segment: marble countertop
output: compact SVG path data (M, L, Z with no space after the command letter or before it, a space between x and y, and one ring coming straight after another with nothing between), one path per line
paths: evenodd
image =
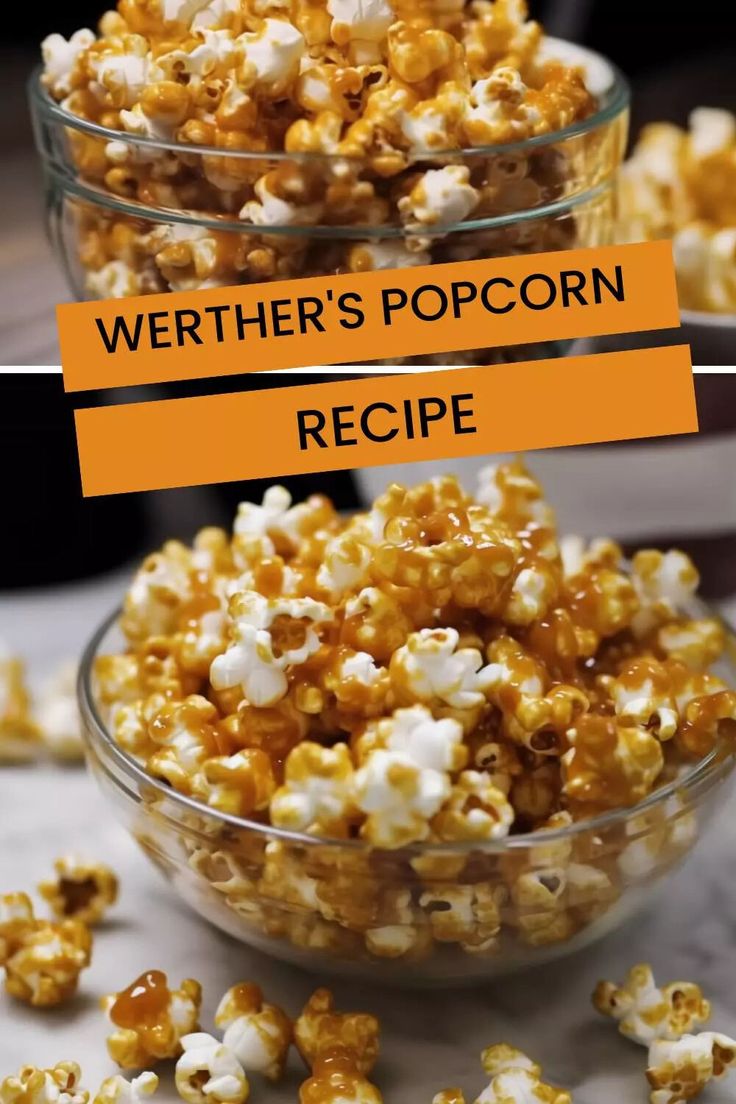
M690 859L662 890L651 908L605 941L566 960L475 989L436 993L382 991L356 982L330 982L344 1008L372 1010L382 1019L383 1052L375 1075L387 1104L428 1104L441 1087L463 1085L471 1101L484 1083L477 1056L484 1046L503 1040L518 1045L542 1064L549 1080L572 1089L576 1104L646 1104L645 1051L619 1037L612 1024L597 1017L590 1007L589 994L600 976L619 980L636 961L651 961L660 980L697 980L714 1003L713 1026L736 1036L734 944L736 937L736 791L731 792L708 834ZM76 850L106 859L120 874L122 890L118 906L97 933L92 967L84 973L78 998L56 1011L34 1011L0 994L0 1079L26 1063L43 1066L68 1058L82 1064L86 1085L94 1090L101 1079L114 1071L104 1049L106 1026L97 1004L99 996L119 988L145 969L162 968L175 980L194 975L205 987L204 1026L210 1024L215 1004L226 987L244 978L259 981L271 998L295 1013L316 983L325 981L266 958L217 932L184 907L105 808L94 783L82 768L37 767L0 769L0 891L31 890L62 851ZM122 591L121 574L83 585L0 598L0 634L29 659L34 679L42 678L53 663L78 652L93 626L110 609ZM293 1059L286 1081L272 1089L254 1079L251 1098L256 1104L296 1104L303 1072ZM733 1083L709 1089L702 1104L722 1104L736 1093ZM169 1076L165 1076L157 1099L164 1104L177 1100Z

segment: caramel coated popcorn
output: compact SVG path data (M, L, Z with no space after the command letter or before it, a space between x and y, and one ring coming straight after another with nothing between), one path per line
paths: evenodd
M282 1009L265 1001L261 989L253 983L241 983L230 988L221 999L215 1014L215 1025L224 1031L223 1042L232 1052L248 1073L260 1073L272 1082L281 1079L293 1037L293 1026L290 1019Z
M71 854L60 858L54 864L56 878L42 883L38 887L41 895L50 905L54 913L59 919L74 918L90 925L99 922L107 911L117 900L118 880L112 870L105 864L87 861Z
M142 1104L157 1091L159 1084L159 1077L151 1071L145 1071L129 1080L118 1074L105 1079L100 1086L92 1101L92 1104Z
M31 713L30 698L25 682L24 667L22 661L11 653L7 645L0 639L0 763L20 763L32 760L37 756L40 746L40 733Z
M94 674L96 696L116 742L165 787L151 790L145 801L167 807L181 793L201 804L201 814L188 813L196 835L181 839L188 875L235 922L265 936L341 957L412 963L433 953L498 954L510 939L538 949L571 939L611 908L629 882L642 884L689 849L698 827L680 784L691 766L736 732L736 694L711 667L727 643L725 630L694 606L698 572L682 552L641 551L628 563L614 541L567 541L562 555L553 515L537 483L519 461L484 471L477 497L447 475L409 489L394 483L366 511L344 520L321 495L294 505L284 488L270 488L262 502L240 505L233 535L205 529L190 548L173 541L145 561L129 589L121 622L128 650L98 658ZM668 798L625 816L598 840L575 828L592 816L632 808L669 784Z
M48 1069L41 1069L28 1065L21 1068L16 1075L9 1076L0 1082L0 1104L88 1104L90 1094L80 1086L81 1070L77 1062L63 1061Z
M176 1058L181 1054L181 1038L197 1032L201 999L201 985L192 979L185 979L178 989L170 989L165 974L157 970L151 970L140 976L121 992L103 997L101 1005L114 1029L107 1039L107 1047L111 1058L123 1069L141 1069L147 1065L165 1059Z
M521 1051L507 1044L496 1044L483 1051L481 1061L484 1071L490 1078L489 1085L474 1099L474 1104L572 1104L572 1095L565 1090L554 1087L543 1080L541 1067ZM453 1088L444 1090L434 1096L431 1104L465 1104L466 1099L462 1090Z
M725 1078L736 1064L736 1041L724 1035L711 1032L702 1032L698 1034L687 1034L675 1040L655 1040L650 1047L646 1075L651 1087L650 1104L681 1104L696 1097L712 1080Z
M673 982L662 988L657 987L650 966L643 964L632 967L623 985L618 986L608 981L600 981L593 994L593 1004L599 1012L616 1020L622 1035L647 1047L656 1040L676 1040L691 1032L710 1018L710 1005L696 984L688 982Z
M299 1096L300 1104L383 1104L383 1096L376 1086L369 1082L360 1069L360 1065L353 1051L336 1047L320 1054L315 1060L311 1075L300 1087Z
M577 170L562 152L484 153L488 147L550 135L590 116L597 106L580 69L555 59L522 0L474 0L470 5L429 5L407 0L320 0L316 2L252 0L202 4L156 0L119 0L116 10L104 14L97 35L85 28L68 39L52 34L42 42L44 89L72 115L115 132L103 138L69 127L70 159L83 180L122 201L226 217L237 229L127 219L83 204L78 209L79 255L91 297L119 297L166 290L178 291L333 272L352 272L568 246L576 240L573 221L541 218L532 225L453 243L449 230L470 220L542 206L564 195ZM359 235L312 236L311 226L364 227L365 241ZM454 151L483 150L466 165Z
M736 131L736 116L726 110L701 107L691 113L688 129L684 130L671 124L652 124L644 129L630 159L623 169L620 198L621 232L624 239L633 241L672 238L680 300L686 308L717 313L733 313L736 309Z
M323 987L313 993L294 1025L294 1033L297 1049L307 1064L313 1068L322 1056L339 1050L351 1055L357 1071L366 1077L370 1073L378 1058L380 1025L372 1014L362 1012L344 1013L335 1011L333 994Z
M36 1007L56 1006L71 998L77 990L80 973L91 963L92 937L86 925L79 919L74 918L52 921L36 918L30 899L24 893L0 896L0 964L5 970L5 987L10 996Z

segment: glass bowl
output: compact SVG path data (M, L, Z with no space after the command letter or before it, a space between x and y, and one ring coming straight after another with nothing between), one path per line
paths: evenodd
M599 105L594 115L565 129L517 143L416 155L400 169L334 155L244 150L156 140L110 129L72 115L48 97L36 73L30 83L31 113L45 180L47 220L51 240L76 298L99 299L318 275L551 251L607 244L613 237L616 174L623 158L628 126L629 87L618 70L598 54L549 39L547 53L583 67ZM447 165L465 166L482 199L470 220L419 229L404 226L396 204L415 174ZM254 186L268 174L279 194L300 195L287 216L288 203L242 219L238 213L258 193ZM519 358L519 351L485 350L443 354L440 361L476 363ZM559 342L535 350L536 354L560 353Z
M439 986L478 983L573 952L612 931L642 906L657 886L689 853L721 801L734 764L733 741L724 736L712 752L634 807L615 810L561 829L519 835L486 844L417 844L395 851L374 850L360 840L331 840L295 833L213 811L148 775L136 760L114 744L97 704L92 673L96 656L123 648L117 611L96 630L82 658L78 687L89 763L106 797L146 854L190 907L229 935L268 954L321 974L340 973L388 984ZM723 661L721 674L734 680L735 667Z

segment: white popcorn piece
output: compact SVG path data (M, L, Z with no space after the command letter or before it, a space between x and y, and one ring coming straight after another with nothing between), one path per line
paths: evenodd
M194 17L191 24L193 29L217 28L227 23L229 17L240 11L240 0L208 0L206 6L200 9Z
M441 702L455 709L470 709L482 704L490 686L493 673L489 667L484 667L481 653L476 648L458 648L459 634L455 628L423 629L411 634L404 645L395 652L389 668L393 686L400 696L426 703Z
M90 1094L80 1086L81 1070L78 1063L65 1061L57 1063L52 1069L40 1069L27 1065L21 1068L16 1075L7 1077L0 1082L0 1104L87 1104Z
M197 14L208 8L211 0L160 0L161 18L167 23L182 23L189 26Z
M736 1064L736 1041L724 1035L711 1032L704 1032L697 1034L689 1034L675 1040L655 1040L649 1048L647 1078L651 1087L650 1104L682 1104L698 1095L710 1081L724 1078Z
M211 684L219 690L240 686L248 702L259 707L271 706L284 697L288 689L287 670L303 663L320 648L320 640L314 626L325 625L333 619L332 611L325 604L306 598L267 598L255 591L238 592L231 600L231 613L235 642L213 661L210 671ZM277 619L286 622L288 626L283 641L272 639Z
M185 1035L181 1040L183 1052L176 1064L175 1082L178 1093L187 1104L243 1104L248 1099L250 1088L246 1073L232 1050L209 1034L202 1032Z
M687 611L699 583L699 575L690 558L680 550L671 550L665 553L653 550L645 550L636 553L633 559L631 576L641 607L632 622L632 628L637 635L644 635L658 624Z
M269 535L269 530L279 525L291 506L292 500L290 493L282 485L273 485L266 490L261 504L246 502L239 504L233 528L234 536L245 545L246 555L251 543L255 545L257 556L273 556L275 547Z
M332 600L336 602L349 592L361 589L368 580L368 570L371 560L371 550L348 530L331 539L326 545L323 556L316 578L318 585L329 593Z
M341 743L330 748L305 740L289 753L285 766L284 784L274 795L269 806L273 825L297 831L315 831L329 835L330 829L344 821L352 807L353 765L347 746Z
M649 1046L656 1040L677 1040L710 1018L710 1003L705 1000L699 987L689 982L674 982L662 988L657 986L650 966L642 964L631 968L622 987L607 981L600 981L593 994L593 1003L597 1010L617 1021L620 1034L641 1045Z
M59 667L41 687L36 701L35 715L45 747L56 758L66 761L77 761L82 759L84 754L81 719L77 702L77 663L69 660Z
M109 96L117 107L130 109L138 102L149 81L150 63L146 40L131 35L132 43L131 49L123 53L106 50L90 58L88 66L97 79L90 84L91 91L103 101Z
M607 686L617 715L626 721L645 726L650 726L661 740L670 739L677 730L679 719L667 674L656 661L638 660L631 663Z
M547 609L554 593L553 581L549 573L530 567L524 567L518 574L513 584L505 612L506 619L510 624L520 626L528 625L542 616Z
M114 1075L104 1080L93 1099L92 1104L142 1104L157 1091L159 1084L159 1078L154 1072L146 1071L134 1077L129 1081L120 1074Z
M727 149L736 142L736 116L728 110L704 107L693 109L689 117L689 147L692 154L697 160L704 160Z
M447 165L440 169L426 171L408 195L399 201L399 209L404 217L426 226L445 225L463 222L478 204L479 194L470 183L470 171L466 165Z
M332 27L333 38L337 43L348 41L360 41L378 43L383 39L395 18L393 10L387 0L327 0L327 9L333 20Z
M274 90L283 90L298 74L299 64L306 47L305 40L299 30L286 20L266 18L259 32L248 32L240 36L237 41L243 47L247 65L254 68L258 85L263 88Z
M259 1073L273 1082L281 1078L293 1036L292 1024L288 1017L280 1008L264 1001L262 992L257 985L242 983L230 988L220 1000L215 1015L215 1025L224 1031L223 1042L235 1055L247 1073Z
M473 1104L548 1104L572 1104L572 1097L569 1092L545 1083L542 1079L540 1066L522 1052L506 1044L500 1044L488 1048L483 1052L481 1059L484 1070L491 1078L490 1083L476 1099Z
M67 41L61 34L51 34L42 41L41 48L44 65L44 83L55 96L67 96L72 89L74 71L82 55L95 41L95 33L87 28L76 31Z
M470 104L464 122L466 132L473 145L482 145L494 141L511 139L524 136L533 130L533 126L541 117L537 109L529 107L523 103L527 90L518 72L510 67L499 67L489 77L476 80L470 91Z
M463 746L463 730L461 724L453 718L435 719L425 706L416 705L408 708L397 709L390 717L382 718L370 724L358 742L358 753L364 757L379 749L387 750L400 756L417 769L444 772L458 769L464 764L466 752Z
M370 753L363 767L356 771L354 778L354 799L356 804L367 816L363 829L363 836L379 847L392 848L427 838L429 831L429 820L440 808L449 795L450 781L448 775L440 771L418 767L404 755L393 751L378 749Z
M319 203L302 204L300 205L275 194L271 189L270 174L266 174L255 183L254 188L257 199L246 202L239 212L239 218L248 223L259 226L295 225L312 225L319 222L324 210L323 204Z
M121 260L111 260L97 270L91 270L86 273L85 280L86 287L91 296L96 299L123 298L141 294L143 290L140 272L127 263Z

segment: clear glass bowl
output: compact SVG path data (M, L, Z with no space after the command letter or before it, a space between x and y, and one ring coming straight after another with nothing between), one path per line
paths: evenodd
M116 611L94 634L81 661L79 692L89 763L104 793L135 839L187 904L223 931L261 951L319 973L336 972L385 983L436 986L477 983L570 953L604 936L637 911L657 886L693 847L724 795L724 784L734 767L734 740L725 738L710 754L634 807L616 810L562 829L514 836L488 844L441 845L417 844L397 851L379 851L358 840L327 841L214 812L149 776L137 762L114 743L97 704L92 673L96 657L125 649ZM734 682L735 667L724 662L720 674Z
M30 84L31 113L45 180L47 217L51 239L76 297L96 299L306 276L550 251L607 244L613 236L616 177L627 139L629 91L624 76L602 57L564 42L548 41L547 52L584 67L599 105L594 115L563 130L519 143L417 155L401 169L325 154L257 151L160 141L109 129L70 114L48 97L36 73ZM450 164L466 166L482 200L469 221L415 230L403 224L396 204L415 174ZM297 214L256 226L237 214L253 196L254 183L270 172L280 192L301 196ZM441 361L478 363L519 358L519 350L470 350L460 358L443 353ZM558 342L533 350L539 355L561 351Z

